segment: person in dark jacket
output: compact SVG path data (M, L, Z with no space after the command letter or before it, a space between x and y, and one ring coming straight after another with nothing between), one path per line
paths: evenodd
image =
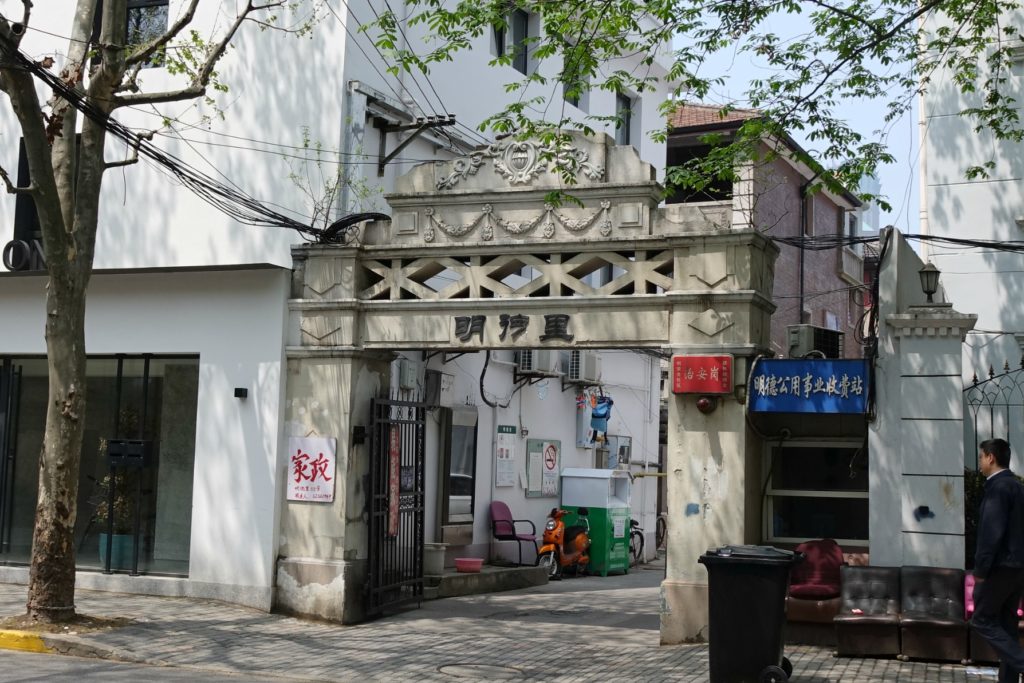
M979 516L974 572L975 582L973 597L975 609L971 623L976 632L989 642L1000 658L999 683L1017 683L1024 670L1024 650L1019 643L1017 610L1024 590L1024 487L1009 468L1010 446L1004 439L990 439L979 445L979 470L986 478Z

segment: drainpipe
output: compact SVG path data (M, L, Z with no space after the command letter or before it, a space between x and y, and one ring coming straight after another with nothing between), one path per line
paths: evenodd
M805 243L807 232L807 222L808 218L807 203L807 193L813 178L803 183L799 189L800 215L799 226L800 232L799 275L799 291L798 324L804 324L805 282Z
M817 172L802 184L799 189L800 211L800 227L799 282L799 300L798 323L803 324L805 296L805 261L806 255L805 242L808 229L808 223L813 220L813 211L809 211L807 205L810 198L809 191L811 185L821 173Z

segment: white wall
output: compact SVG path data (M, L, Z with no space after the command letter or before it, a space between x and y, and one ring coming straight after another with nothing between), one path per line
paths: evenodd
M936 235L970 239L1012 241L1024 239L1024 222L1019 226L1016 219L1024 215L1024 191L1020 179L1024 173L1024 157L1021 144L997 139L987 131L975 132L975 121L957 115L967 107L983 106L981 91L964 94L945 69L940 69L931 77L924 103L924 165L922 169L922 207L927 219L923 231ZM991 364L998 372L1007 360L1012 368L1019 367L1022 346L1012 334L1024 332L1024 312L1014 303L1024 284L1024 269L1020 268L1019 255L986 248L967 250L923 244L922 255L942 270L941 283L955 309L978 313L977 331L967 337L963 364L964 379L969 380L975 371L983 380ZM1007 80L1000 88L1008 92L1020 92L1024 86L1024 62L1019 61L999 75ZM995 165L984 179L968 180L964 173L969 166L982 165L991 160ZM1022 15L1016 10L1002 25L1016 25ZM983 60L979 64L979 81L991 75Z
M275 506L279 488L277 479L282 390L283 329L289 273L284 269L267 269L187 273L95 274L89 294L86 330L87 353L94 354L130 353L199 354L200 360L192 521L190 578L192 582L225 584L243 591L253 587L268 606L276 544ZM0 318L13 321L0 340L0 355L45 354L43 335L43 302L45 278L38 276L0 277ZM240 400L232 396L235 386L249 389L248 399ZM243 601L252 604L261 602L246 596Z

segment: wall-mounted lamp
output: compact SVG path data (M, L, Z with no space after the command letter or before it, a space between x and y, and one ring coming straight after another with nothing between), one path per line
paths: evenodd
M925 505L920 505L914 510L914 514L915 520L919 522L923 519L929 519L935 517L935 513L930 510L929 506Z
M708 414L714 411L717 407L718 400L717 397L709 396L703 396L697 399L696 406L699 411L704 414Z
M234 390L234 397L240 399L246 399L248 395L248 389L243 387L235 387Z
M919 274L922 290L927 296L927 304L933 304L933 295L937 292L939 280L940 272L930 261L919 270Z

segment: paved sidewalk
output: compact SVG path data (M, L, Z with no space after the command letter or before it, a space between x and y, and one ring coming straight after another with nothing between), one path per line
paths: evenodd
M615 577L570 579L533 589L426 602L422 608L362 625L348 627L302 620L209 601L78 591L78 610L89 615L124 616L138 621L135 625L101 633L59 636L60 649L69 653L139 662L307 681L484 680L608 681L707 681L707 645L658 646L659 569ZM995 680L994 669L982 670L982 676L963 666L862 659L836 659L824 648L792 647L786 650L794 665L794 681L851 683L884 681L921 682L977 682ZM0 585L0 615L20 614L25 600L25 586Z

